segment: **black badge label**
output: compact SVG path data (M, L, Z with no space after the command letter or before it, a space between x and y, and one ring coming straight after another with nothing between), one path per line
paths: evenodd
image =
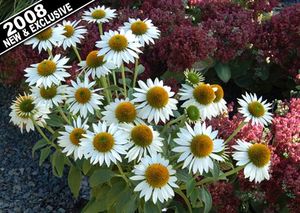
M44 0L40 0L17 14L6 20L0 24L0 55L6 52L27 40L50 26L64 19L75 12L91 3L96 0L77 0L73 1L69 0L54 0L48 1Z

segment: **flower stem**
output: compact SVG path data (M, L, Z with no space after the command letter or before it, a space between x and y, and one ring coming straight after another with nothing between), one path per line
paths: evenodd
M182 115L177 118L168 122L164 127L162 131L163 134L171 125L172 125L182 120L183 118L184 120L186 116L184 115Z
M118 162L116 165L117 166L120 173L120 174L126 182L129 186L130 185L130 181L129 180L124 173L121 166L120 166Z
M52 52L49 48L47 49L49 57L50 57L52 60L53 56Z
M57 145L55 144L51 141L50 140L44 133L40 127L32 117L31 119L33 122L35 127L40 134L48 144L58 149Z
M117 88L117 84L115 71L114 69L112 72L114 86L116 86ZM119 96L118 97L118 93L116 90L115 92L117 99Z
M105 76L101 76L100 81L103 88L105 92L105 95L108 103L112 102L111 101L109 92L108 87L107 81Z
M127 95L127 90L126 83L125 68L124 63L122 63L121 67L122 79L124 92L124 96L126 99Z
M222 179L226 177L236 173L244 168L244 166L239 166L229 171L218 177L218 179ZM206 177L208 178L205 178L200 181L196 184L197 186L202 185L206 183L210 183L215 181L215 178L210 177Z
M51 127L46 125L45 128L52 134L56 133L55 132Z
M63 118L67 123L67 124L71 124L71 123L63 111L63 109L58 105L57 107L59 111L59 112Z
M175 192L182 197L186 204L189 210L189 213L192 213L192 208L190 203L188 199L184 193L179 189L176 189Z
M232 140L238 133L245 125L246 124L248 123L244 121L242 121L232 134L228 137L224 143L225 144L226 144Z
M74 46L72 46L73 49L79 61L81 62L82 60L77 48Z
M98 26L100 36L100 38L102 34L103 36L103 28L102 23L99 23Z
M137 58L136 57L135 62L134 76L133 79L133 87L134 89L136 84L138 73L139 59Z

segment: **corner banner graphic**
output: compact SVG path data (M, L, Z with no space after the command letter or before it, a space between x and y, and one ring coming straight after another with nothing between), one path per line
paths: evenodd
M64 19L80 9L91 3L96 0L44 0L40 0L17 14L4 21L0 25L0 55L1 55L32 37L42 31L56 23Z

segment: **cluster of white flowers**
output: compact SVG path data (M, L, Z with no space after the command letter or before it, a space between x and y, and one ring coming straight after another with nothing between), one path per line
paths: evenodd
M116 16L115 10L99 6L90 9L84 13L83 20L93 23L98 23L101 40L94 45L99 49L91 51L83 62L78 56L80 69L76 80L71 80L71 86L64 83L71 75L67 72L69 59L60 55L52 56L52 49L56 46L61 46L66 49L72 46L76 54L77 48L87 31L84 27L78 25L79 21L65 21L56 27L49 28L27 42L40 51L45 50L49 52L49 58L31 66L25 70L26 81L31 87L32 94L18 97L12 106L11 121L21 129L32 130L47 126L48 114L60 112L66 123L63 129L59 129L58 145L67 156L73 156L75 160L84 158L89 160L91 164L110 167L112 164L117 165L123 161L134 162L133 176L129 179L139 181L134 190L140 192L140 197L144 197L146 201L152 198L153 202L163 202L174 196L173 188L178 187L175 171L169 161L164 158L163 147L167 144L167 139L163 137L162 132L169 128L171 122L181 118L185 124L180 127L172 151L179 154L178 162L184 162L179 166L183 169L188 167L188 171L200 175L207 173L214 168L214 162L227 160L225 152L227 142L217 136L219 132L206 125L205 120L226 113L227 109L223 88L219 85L212 85L204 83L204 78L199 72L192 70L185 71L186 82L178 94L185 115L172 119L178 112L178 99L174 92L159 79L138 81L138 87L133 87L130 96L126 92L128 85L125 78L124 64L136 62L145 45L153 44L155 39L159 38L160 32L149 19L130 19L117 31L102 32L102 24L108 22ZM239 166L245 166L244 174L257 182L269 178L268 169L270 162L270 152L267 146L262 144L253 144L240 140L235 147L236 151L233 156ZM240 112L245 118L245 122L251 122L255 125L266 125L271 122L270 104L253 94L246 94L239 102L241 106ZM115 78L116 70L122 71L123 89L109 90L111 84L119 85ZM110 82L112 76L115 82Z

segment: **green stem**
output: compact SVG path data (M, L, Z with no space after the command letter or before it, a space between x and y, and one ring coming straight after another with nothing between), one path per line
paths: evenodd
M229 171L218 177L218 179L222 179L228 176L232 175L236 173L244 168L244 166L239 166ZM215 179L211 177L207 177L200 181L196 184L197 186L202 185L208 183L214 182L215 180Z
M49 57L50 57L52 60L53 56L52 52L49 48L47 49Z
M139 60L137 57L135 60L134 78L133 79L133 88L135 88L136 83L138 74L138 70Z
M103 36L103 30L102 23L99 23L98 26L100 36L100 38L102 34Z
M51 127L46 125L45 128L52 134L56 133L55 132Z
M114 69L112 72L114 86L118 87L117 86L117 84L115 71ZM115 91L116 96L118 99L119 96L117 91Z
M224 143L225 144L226 144L232 140L238 133L245 125L246 124L248 123L243 121L242 121L232 134L228 137Z
M71 123L63 111L63 109L58 105L57 107L59 111L59 112L63 118L67 123L67 124L71 124Z
M186 204L189 210L189 213L192 213L192 208L190 203L188 199L184 193L179 189L176 189L175 192L182 197Z
M110 103L111 102L108 88L107 81L105 77L106 76L102 76L100 79L100 81L105 93L105 97L106 97L108 103Z
M111 76L107 75L107 79L106 77L108 87L110 87L111 86L110 81L110 77ZM112 95L111 90L108 90L110 99L112 100Z
M74 46L72 46L73 49L79 61L81 62L82 60L77 48Z
M50 140L44 133L40 127L32 117L31 119L33 122L35 127L40 134L48 144L56 148L58 148L56 144L55 144L51 141Z
M185 115L182 115L177 118L168 122L164 127L162 131L163 134L167 129L169 129L170 126L182 120L183 119L187 118L186 117Z
M122 63L121 67L122 79L124 92L124 96L126 99L127 95L127 91L126 82L125 70L124 63Z
M119 163L116 164L120 173L120 174L126 182L129 186L130 185L130 181L129 180L124 173L121 166L120 167Z

